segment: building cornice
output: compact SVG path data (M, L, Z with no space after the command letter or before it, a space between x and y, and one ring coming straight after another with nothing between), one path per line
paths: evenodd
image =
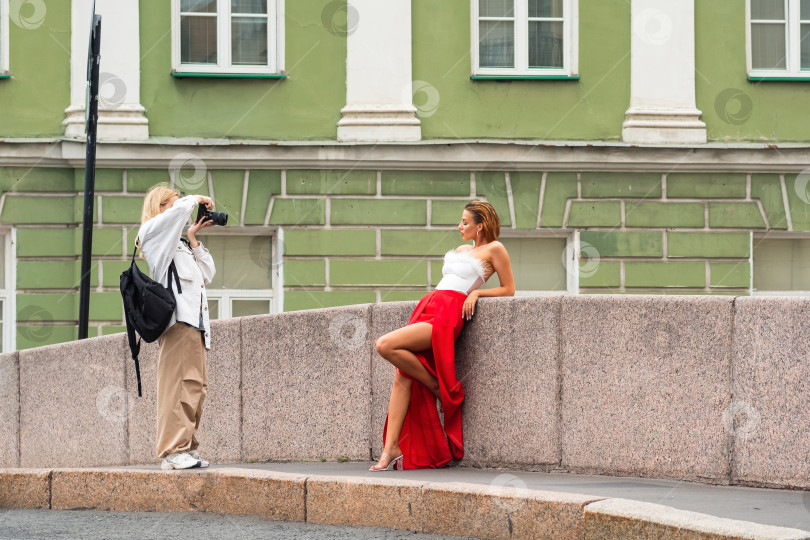
M713 143L689 146L632 145L618 142L463 140L437 140L408 143L365 144L328 141L275 141L153 138L143 142L99 142L97 148L97 168L167 168L181 153L203 161L208 169L233 169L262 168L279 169L316 168L337 169L468 170L569 171L742 172L796 173L810 168L810 144L806 143ZM85 145L83 140L58 138L54 139L0 139L0 166L47 167L84 167Z

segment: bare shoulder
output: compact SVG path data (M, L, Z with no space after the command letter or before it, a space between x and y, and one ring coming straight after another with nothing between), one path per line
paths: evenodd
M490 253L495 254L502 255L507 253L505 246L499 241L495 240L489 244L489 249Z
M472 250L474 246L467 244L462 244L455 250L456 252L461 253L467 252Z

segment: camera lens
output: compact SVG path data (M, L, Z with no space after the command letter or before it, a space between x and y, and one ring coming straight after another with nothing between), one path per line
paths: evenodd
M223 212L209 212L207 216L211 219L214 225L223 226L227 225L228 215Z

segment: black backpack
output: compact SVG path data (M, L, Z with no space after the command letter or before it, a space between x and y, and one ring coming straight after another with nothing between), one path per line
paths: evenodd
M174 312L176 304L172 287L172 274L177 286L177 294L182 293L178 274L174 262L170 263L168 274L168 289L140 271L135 261L137 246L133 252L130 268L123 272L120 277L120 288L123 300L128 338L130 349L135 365L138 390L138 396L141 396L141 382L138 358L141 340L135 343L135 331L139 334L142 340L148 343L154 342L163 334Z

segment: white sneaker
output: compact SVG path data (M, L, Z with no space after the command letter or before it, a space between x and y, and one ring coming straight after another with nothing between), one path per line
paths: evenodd
M164 470L179 469L186 469L198 467L201 465L200 460L194 458L186 452L180 452L167 455L163 460L160 468Z
M202 468L206 468L209 466L209 462L203 459L200 455L197 450L189 450L188 453L193 459L196 459L200 461L200 467Z

